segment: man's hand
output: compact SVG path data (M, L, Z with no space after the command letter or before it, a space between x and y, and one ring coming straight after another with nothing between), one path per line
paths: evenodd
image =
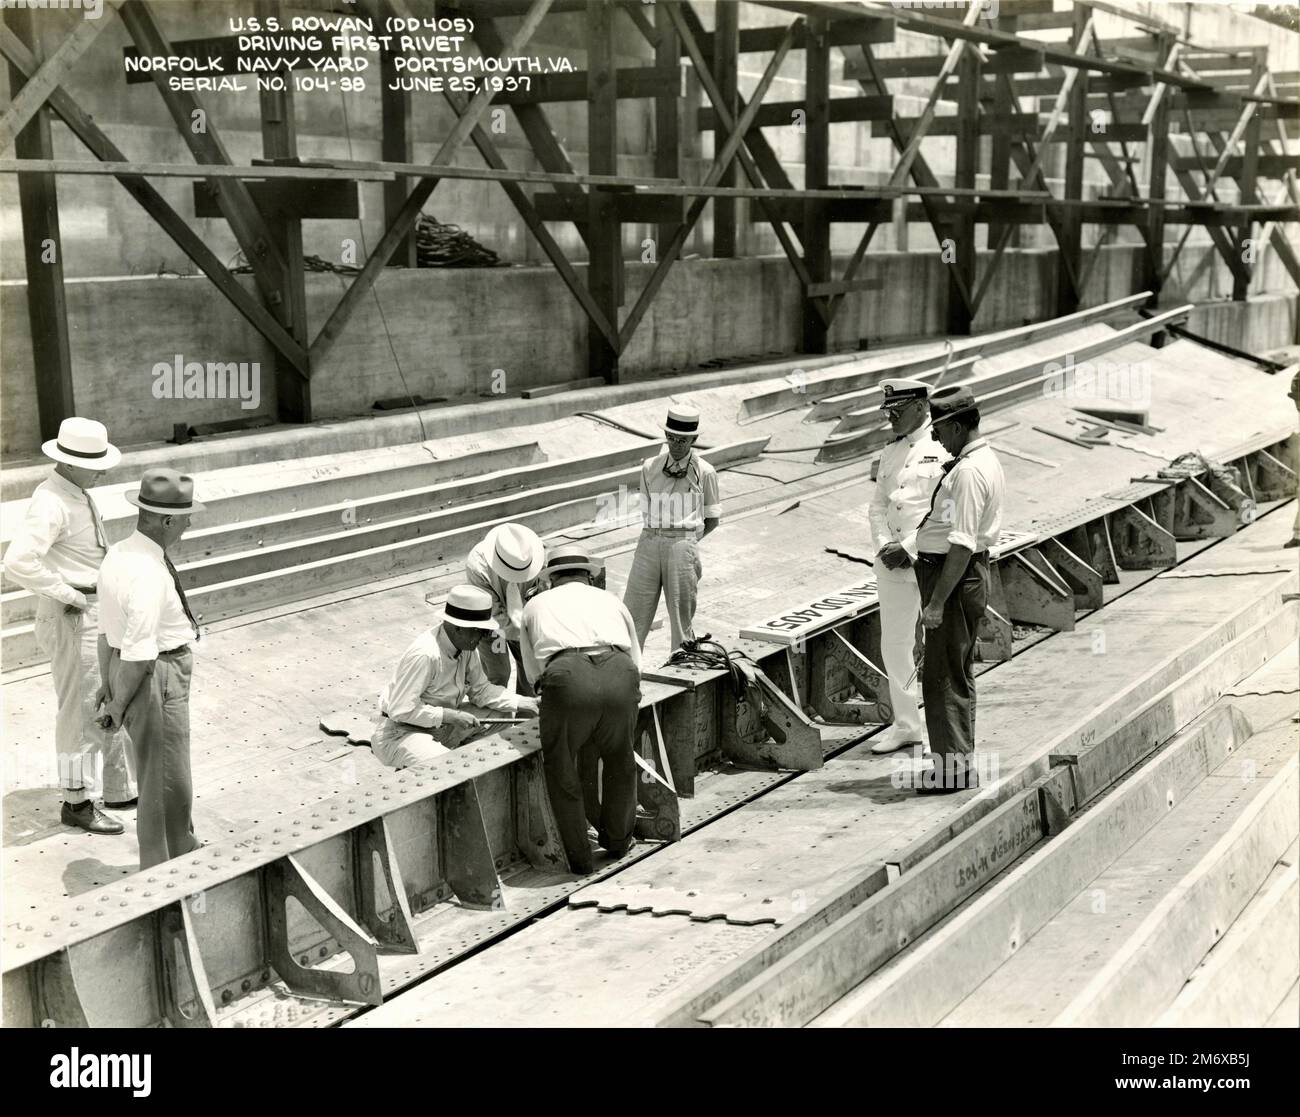
M84 612L89 609L92 602L88 596L79 594L78 601L64 605L63 612L67 615L74 615Z
M98 689L95 695L93 709L97 710L108 703L109 699L108 689L106 685L101 685Z
M921 617L923 627L928 630L936 629L941 626L943 618L943 606L939 605L929 604L923 609Z
M470 730L479 728L481 723L477 717L463 710L451 709L443 709L442 725L446 726Z
M889 542L878 553L879 560L889 569L898 569L910 566L911 562L910 558L902 546L896 542Z
M538 699L526 696L519 696L517 700L516 716L523 718L534 718L538 716L539 708Z
M105 731L123 727L124 710L115 703L109 702L106 707L103 715L95 720Z

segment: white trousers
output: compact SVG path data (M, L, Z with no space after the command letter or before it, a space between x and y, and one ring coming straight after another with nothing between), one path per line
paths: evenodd
M692 535L665 535L645 528L640 535L626 587L623 602L632 617L642 649L653 624L661 593L665 598L671 630L672 650L676 650L684 640L694 639L693 620L696 607L698 583L702 573L697 540Z
M923 740L922 725L918 703L918 674L915 661L916 633L921 607L919 587L912 567L891 570L878 562L875 568L878 590L883 666L889 677L890 702L893 710L893 733L906 740Z
M110 802L124 802L137 796L131 743L124 730L106 731L97 724L94 700L101 683L98 662L98 605L92 602L86 612L65 613L63 604L42 596L38 602L34 628L38 645L49 653L57 707L55 733L59 783L68 802L75 804L99 792Z

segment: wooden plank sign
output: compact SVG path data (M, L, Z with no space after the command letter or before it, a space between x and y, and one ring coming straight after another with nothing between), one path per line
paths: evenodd
M868 577L843 590L822 596L800 607L792 609L742 629L740 637L792 646L818 631L853 618L878 603L875 576Z

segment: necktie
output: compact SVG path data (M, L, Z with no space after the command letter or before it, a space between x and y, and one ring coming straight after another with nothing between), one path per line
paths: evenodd
M101 517L95 504L88 490L83 490L91 515L94 532L97 543L102 549L107 550L108 545Z
M196 642L201 639L198 623L191 611L187 598L180 581L178 573L169 556L164 554L164 561L170 574L184 612L194 630Z

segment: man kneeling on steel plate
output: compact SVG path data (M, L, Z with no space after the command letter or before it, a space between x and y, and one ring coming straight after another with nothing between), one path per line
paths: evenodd
M372 753L384 764L399 769L427 762L491 728L491 713L507 718L537 716L537 700L510 692L488 680L477 650L481 640L496 632L491 595L477 587L464 585L452 588L434 627L419 635L403 654L391 682L380 697L381 716L372 735ZM465 705L466 696L473 705Z

